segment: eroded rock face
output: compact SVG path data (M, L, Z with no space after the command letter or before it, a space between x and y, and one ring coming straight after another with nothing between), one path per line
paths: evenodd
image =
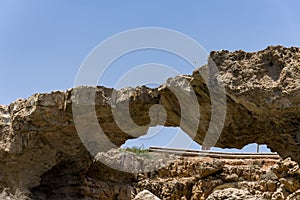
M274 151L276 151L284 157L290 156L295 160L299 162L300 158L296 155L299 151L300 141L300 133L298 128L300 121L300 62L299 64L300 55L299 48L286 48L279 46L275 47L269 47L265 50L254 53L249 53L241 51L233 52L224 51L212 52L210 56L220 70L219 78L223 80L226 91L227 97L239 105L243 107L248 114L231 113L231 103L227 104L227 115L234 115L238 116L240 120L235 118L233 123L227 116L227 122L223 131L224 135L224 140L231 140L232 144L238 143L244 145L255 138L255 142L260 143L266 143ZM238 129L234 128L243 124L243 128ZM226 144L227 143L221 139L220 143ZM235 106L232 111L239 107Z
M36 94L26 99L18 100L7 106L0 106L0 168L1 172L0 183L0 188L8 188L13 192L19 191L26 194L33 188L40 186L43 176L47 173L54 176L53 170L57 169L64 177L63 169L69 166L76 180L81 180L85 170L90 168L94 156L99 152L120 146L127 140L146 134L149 127L158 125L173 126L179 126L195 140L200 143L204 142L211 118L211 96L225 95L226 103L218 102L218 109L226 109L225 123L220 137L215 146L241 148L247 144L255 142L267 144L272 150L278 152L283 158L290 157L296 162L300 162L300 67L300 49L275 46L256 53L219 51L211 53L207 65L200 68L201 74L208 74L204 78L197 70L191 75L184 75L169 79L166 83L157 88L151 89L143 86L135 88L125 88L118 91L110 88L100 87L81 87L69 90L65 92L57 91L46 94ZM208 90L215 85L224 85L226 92ZM186 97L194 92L197 101L192 101ZM101 135L98 129L99 124L105 134ZM216 66L220 73L215 73L212 66ZM193 105L198 103L199 110L194 109ZM96 119L96 124L90 123Z
M41 185L31 190L33 199L86 199L90 200L97 199L117 199L126 200L137 198L141 198L142 194L158 197L160 199L189 199L193 200L216 199L258 199L271 200L297 199L299 194L299 190L292 192L289 189L289 185L282 184L282 178L289 178L289 175L283 173L277 177L277 169L282 168L277 166L286 166L285 171L293 171L294 166L285 163L291 163L289 159L283 161L275 159L232 159L201 157L183 157L170 154L165 154L148 152L137 154L128 151L128 156L133 156L131 166L140 172L136 174L132 174L113 169L103 164L103 158L108 160L119 166L128 167L128 163L124 162L123 157L124 150L114 149L104 153L99 154L88 168L79 172L75 173L71 169L75 166L59 166L55 167L41 177ZM150 168L154 171L145 171L145 168ZM146 190L151 193L142 192Z
M279 179L271 170L272 165L276 164L277 161L272 159L246 159L242 160L238 159L217 159L205 157L178 157L159 169L158 169L156 173L145 175L143 179L139 180L136 187L137 192L146 189L162 199L189 199L193 200L218 199L231 199L245 199L249 198L258 199L271 199L277 195L282 195L283 199L291 193L285 191L285 187L281 185Z
M280 181L285 187L288 191L292 193L295 192L300 189L300 172L299 165L295 162L288 158L282 162L278 163L277 165L273 166L273 169L272 169L280 179Z

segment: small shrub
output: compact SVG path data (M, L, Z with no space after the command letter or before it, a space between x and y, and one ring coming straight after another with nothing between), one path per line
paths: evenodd
M137 146L127 147L125 150L125 151L132 152L139 155L146 154L150 153L149 152L149 149L145 149L143 145L139 147Z

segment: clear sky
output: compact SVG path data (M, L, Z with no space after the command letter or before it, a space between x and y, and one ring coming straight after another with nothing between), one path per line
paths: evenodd
M263 49L269 45L300 46L300 0L253 0L249 1L233 0L209 0L205 1L195 0L184 1L180 0L161 1L157 0L146 1L138 0L123 1L79 0L0 0L0 67L1 71L0 86L0 104L8 104L18 98L25 98L37 92L48 92L54 90L65 90L72 87L79 67L90 51L98 44L109 37L122 31L134 28L147 27L160 27L173 29L181 32L193 38L208 51L221 49L255 51ZM128 69L137 65L150 62L157 62L173 66L182 73L191 73L193 68L183 61L161 52L149 51L131 55L115 63L114 67L101 84L112 87L123 69Z

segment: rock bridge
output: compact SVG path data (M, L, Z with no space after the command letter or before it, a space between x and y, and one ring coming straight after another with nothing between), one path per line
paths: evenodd
M90 153L107 150L113 147L119 147L127 140L146 134L149 127L158 125L180 127L196 141L200 144L213 145L223 148L241 148L250 143L267 144L272 151L277 152L283 158L291 157L295 162L300 162L300 49L295 47L287 48L280 46L271 46L264 50L252 53L241 51L230 52L223 50L210 53L208 64L195 71L190 75L183 75L171 78L157 88L140 87L117 90L103 87L81 87L68 90L64 92L59 91L43 94L36 94L26 99L17 100L9 105L0 107L0 168L2 175L0 179L1 187L20 188L34 188L40 184L40 177L54 167L64 163L75 172L85 168L92 160ZM98 126L93 127L90 122L96 120L108 141L96 140ZM206 137L211 120L213 115L221 117L212 126L212 130L221 133ZM208 83L221 85L225 90L209 90ZM217 109L212 114L212 94L215 98ZM196 98L184 98L192 92ZM212 71L212 65L216 66L219 73ZM225 97L225 101L218 101L218 97ZM193 109L195 104L199 105L199 110ZM85 133L86 137L82 137L77 132ZM89 154L86 147L93 149ZM208 73L208 79L202 76ZM76 116L73 115L76 107ZM127 121L129 115L131 122ZM83 139L86 146L81 143ZM121 120L116 121L116 117Z

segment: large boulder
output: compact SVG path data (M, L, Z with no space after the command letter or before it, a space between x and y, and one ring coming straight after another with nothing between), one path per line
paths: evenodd
M159 198L147 190L143 190L142 192L138 193L134 199L132 200L160 200Z

